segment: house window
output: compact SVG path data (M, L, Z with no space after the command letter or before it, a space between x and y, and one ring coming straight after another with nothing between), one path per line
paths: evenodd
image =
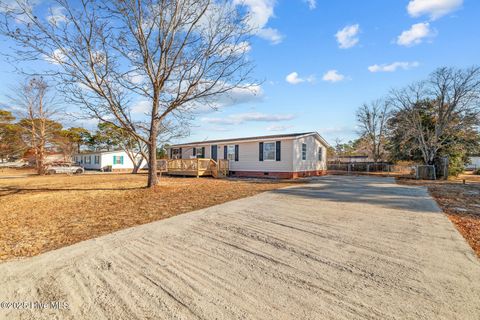
M302 160L306 160L307 152L307 145L304 143L302 143Z
M123 164L123 158L125 157L121 156L113 156L113 164Z
M86 164L90 164L91 162L91 156L85 156L84 159L84 163Z
M203 153L204 148L202 147L196 147L195 150L195 154L196 158L204 158L205 155Z
M172 149L172 159L180 159L181 157L180 149L178 148L174 148L176 149Z
M264 143L263 146L263 159L266 160L275 160L275 142L270 142L268 143Z
M228 145L227 150L227 159L230 160L234 161L235 159L235 146L233 145Z
M94 162L95 164L99 164L100 162L100 156L99 155L95 155L94 158Z

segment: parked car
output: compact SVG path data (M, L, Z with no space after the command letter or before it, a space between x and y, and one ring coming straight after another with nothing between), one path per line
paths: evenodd
M84 173L84 168L80 166L75 164L64 163L62 164L54 164L47 166L46 171L47 174L68 173L66 174L80 174Z
M28 163L23 160L17 160L19 161L7 162L0 162L0 167L16 168L20 168L28 166Z

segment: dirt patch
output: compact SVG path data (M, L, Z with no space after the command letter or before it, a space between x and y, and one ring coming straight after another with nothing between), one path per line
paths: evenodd
M57 176L38 176L0 180L0 261L17 257L27 257L126 228L170 217L179 214L207 207L240 198L254 195L261 192L291 185L297 183L285 181L265 181L225 180L205 178L162 178L160 185L153 190L145 189L146 175L116 174L107 175Z
M476 180L475 176L467 175L447 181L428 181L418 180L398 179L399 184L422 185L427 187L429 192L435 199L442 209L447 215L477 254L480 258L480 179ZM466 183L464 185L462 180L465 179Z

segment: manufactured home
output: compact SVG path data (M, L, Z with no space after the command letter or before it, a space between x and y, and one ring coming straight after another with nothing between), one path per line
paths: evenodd
M480 169L480 156L470 156L467 163L466 168L468 170L475 170Z
M262 177L293 178L326 174L326 160L328 143L316 132L300 133L228 139L193 142L168 146L167 153L170 159L182 159L205 158L216 161L222 159L229 161L229 172L230 176L249 177Z
M73 156L73 161L80 165L87 170L114 171L121 172L125 171L129 171L133 170L134 166L133 162L125 151L118 150L120 151L100 151L80 153ZM142 167L146 165L146 161L142 161Z

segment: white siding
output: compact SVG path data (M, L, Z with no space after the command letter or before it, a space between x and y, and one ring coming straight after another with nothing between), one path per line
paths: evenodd
M230 171L237 171L268 172L288 172L317 171L326 170L327 146L322 143L315 135L310 135L302 138L294 138L250 141L248 142L237 142L217 144L217 159L224 159L224 147L230 145L239 145L239 161L230 160ZM259 142L267 143L271 142L275 143L277 141L281 141L281 161L271 160L259 161ZM193 146L182 146L182 159L189 159L193 157ZM205 158L211 158L211 144L195 145L197 147L205 147ZM302 160L302 143L307 143L307 155L306 160ZM319 161L319 148L322 148L322 159Z
M83 154L79 154L75 155L73 159L77 163L81 164L85 169L94 170L99 170L104 169L108 166L112 166L112 169L133 169L134 165L130 158L128 156L126 152L122 151L118 151L116 152L103 152ZM113 164L113 158L114 156L118 157L123 156L123 164ZM95 162L95 156L100 157L98 165ZM146 162L145 159L142 163L142 167L146 167ZM84 160L90 158L90 163L88 163Z
M99 156L100 154L101 153L96 153L94 154L79 154L74 157L75 158L75 162L80 163L85 169L100 170L101 168L101 160L99 164L95 164L95 156ZM89 158L91 163L87 163Z
M259 142L253 142L237 143L239 146L239 161L230 161L230 171L246 171L269 172L292 172L293 167L292 164L292 140L277 140L281 142L281 161L269 160L259 161ZM219 150L218 157L223 160L224 154L224 145L220 145L221 149ZM264 140L263 143L274 142L275 144L275 140Z
M112 166L112 169L133 169L134 166L133 163L128 156L126 152L117 152L115 153L106 153L101 155L101 168L105 168L107 166ZM118 157L123 156L123 164L114 164L113 161L114 156Z
M326 170L326 157L327 149L314 135L296 139L295 138L293 145L293 162L294 172L309 171L315 171ZM302 145L304 142L307 146L306 160L302 160ZM322 161L319 160L319 150L320 146L322 149Z
M230 160L230 171L246 171L269 172L292 172L293 168L292 161L292 140L264 140L263 143L281 141L281 161L269 160L259 161L259 142L240 142L229 144L227 145L239 145L239 161ZM182 147L182 159L190 159L193 155L193 147ZM217 159L224 159L224 146L227 144L217 144ZM211 144L207 144L205 145L198 145L198 147L205 147L205 158L211 158Z

